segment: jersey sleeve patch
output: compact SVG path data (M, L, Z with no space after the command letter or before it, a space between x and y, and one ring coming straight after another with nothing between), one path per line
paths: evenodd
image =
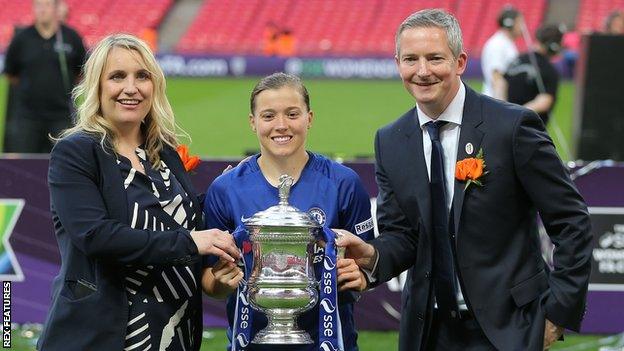
M374 228L374 223L372 217L368 219L355 225L355 230L357 235L363 234L364 233Z

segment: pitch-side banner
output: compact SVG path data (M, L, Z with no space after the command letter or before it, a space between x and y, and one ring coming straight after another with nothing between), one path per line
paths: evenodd
M12 281L12 320L17 323L34 322L43 322L49 307L51 282L59 272L60 260L49 209L49 196L46 178L49 159L45 158L0 158L0 274L5 281ZM623 212L624 204L624 166L600 168L577 178L576 184L591 207L595 242L592 283L588 299L588 308L582 331L594 333L620 333L624 327L624 278L623 272L624 228ZM357 328L370 330L397 330L400 317L400 297L405 275L404 274L377 288L363 294L355 309ZM198 168L193 180L198 191L204 191L213 179L229 164L235 165L238 161L204 161ZM210 327L223 327L227 325L224 302L204 298L204 323ZM370 163L348 163L361 177L374 205L377 191L374 179L374 166Z
M594 237L594 245L592 257L592 284L590 289L599 290L603 290L624 291L624 207L590 207Z
M192 77L221 77L232 76L237 77L270 75L275 72L281 71L307 78L352 79L398 79L398 72L394 58L390 56L386 57L288 57L246 56L159 54L157 58L160 65L167 76ZM481 78L480 61L477 59L469 61L467 69L463 76L465 78Z
M157 59L165 74L170 77L186 77L197 78L220 77L255 77L268 75L280 71L297 75L306 78L349 79L399 79L397 68L393 56L381 57L279 57L232 55L188 55L163 53L157 55ZM476 57L468 59L466 70L461 77L465 79L482 79L482 72L480 66L480 58ZM562 59L555 63L561 75L565 77L569 76ZM0 53L0 73L4 65L4 54Z

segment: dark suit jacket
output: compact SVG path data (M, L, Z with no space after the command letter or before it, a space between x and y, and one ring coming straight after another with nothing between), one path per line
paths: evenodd
M490 99L467 88L457 156L458 161L473 156L482 148L488 173L482 177L483 187L472 185L464 191L465 183L456 180L450 230L456 246L458 273L461 277L463 293L469 307L491 343L501 350L542 350L544 317L556 324L577 331L583 317L590 270L591 241L590 222L585 204L572 182L538 116L525 108ZM380 254L376 273L380 283L409 268L408 277L403 291L400 336L400 350L421 350L427 336L433 309L432 268L432 225L428 175L423 152L422 134L414 108L394 122L380 129L376 136L376 177L379 188L377 215L380 237L372 243ZM554 254L554 270L550 273L541 255L539 240L532 229L538 210L548 234L556 247ZM465 144L473 143L475 152L470 156L466 154Z
M129 226L131 214L128 210L127 199L121 175L113 152L109 148L106 152L95 137L81 132L64 138L57 143L51 154L48 178L54 226L61 257L61 270L53 283L51 308L37 349L46 351L63 350L99 350L106 351L123 349L128 313L128 306L121 269L124 265L164 265L187 264L199 258L198 250L187 230L156 231L133 229ZM167 146L161 153L161 157L184 188L188 194L196 194L175 150ZM196 227L200 229L203 225L200 203L192 196L196 213Z

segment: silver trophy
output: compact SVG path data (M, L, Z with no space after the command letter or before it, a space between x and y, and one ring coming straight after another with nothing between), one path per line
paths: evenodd
M321 226L307 214L288 204L290 189L294 182L293 178L287 175L282 175L279 180L279 204L257 213L243 222L249 232L252 245L254 262L248 282L249 301L253 308L266 314L268 321L268 326L257 334L251 343L258 344L312 344L313 340L307 332L298 329L296 319L298 315L312 308L318 301L318 284L315 278L313 264L314 246Z

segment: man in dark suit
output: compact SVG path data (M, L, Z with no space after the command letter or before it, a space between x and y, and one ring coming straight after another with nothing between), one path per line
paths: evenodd
M410 269L403 292L399 350L539 350L547 348L561 336L564 328L578 331L583 316L590 269L591 242L589 217L584 202L569 177L539 117L532 111L478 94L463 84L460 78L466 67L467 56L462 50L461 32L455 18L442 10L423 10L408 17L398 28L396 60L400 75L407 90L416 100L417 106L377 132L375 143L379 238L368 243L340 230L338 245L346 248L346 256L356 259L371 287ZM542 258L538 238L531 229L538 212L554 245L554 270L550 270Z

